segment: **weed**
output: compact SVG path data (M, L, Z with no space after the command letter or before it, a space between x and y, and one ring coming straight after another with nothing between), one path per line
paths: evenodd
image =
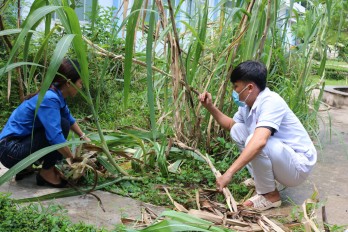
M93 226L82 223L73 224L67 216L66 211L57 205L50 205L47 207L37 203L30 204L25 206L16 204L8 197L11 195L4 193L0 193L0 231L22 232L31 231L59 231L74 232L78 231L95 232L104 232L108 231L104 229L98 229Z

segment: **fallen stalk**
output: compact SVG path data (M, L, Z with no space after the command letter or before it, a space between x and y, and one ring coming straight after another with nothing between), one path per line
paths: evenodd
M217 178L221 176L221 174L214 166L211 162L207 154L205 157L203 154L202 154L196 149L189 147L183 143L179 141L176 141L175 144L180 147L184 149L193 151L199 155L204 159L211 169L215 176ZM228 188L226 186L223 190L223 193L226 199L227 204L231 212L236 212L238 211L237 206L237 204L232 194Z

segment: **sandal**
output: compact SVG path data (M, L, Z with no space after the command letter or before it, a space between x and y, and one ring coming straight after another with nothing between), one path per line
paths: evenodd
M251 188L255 188L255 182L253 178L249 178L242 182L242 185L243 183L246 187Z
M65 180L63 178L59 184L54 184L46 180L38 173L37 173L36 177L37 185L40 186L45 186L45 185L56 188L62 188L67 187L65 186L69 183Z
M252 208L262 211L275 207L279 207L281 204L282 203L281 200L274 202L272 202L267 199L262 195L256 194L256 195L250 198L249 201L251 201L253 204Z
M16 174L15 176L15 180L18 181L23 179L28 176L29 176L35 172L35 171L36 170L31 167L27 167L29 168L24 169Z

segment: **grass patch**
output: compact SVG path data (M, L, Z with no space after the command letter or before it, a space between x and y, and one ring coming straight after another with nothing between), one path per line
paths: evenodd
M327 85L340 86L347 86L348 84L348 78L339 80L331 79L326 79L324 80L325 82L326 87ZM311 74L310 79L313 84L318 83L319 83L320 79L321 78L317 75L312 75Z
M157 168L150 167L146 167L141 174L129 169L129 171L132 176L139 176L143 178L143 182L135 181L123 181L115 185L110 186L105 189L110 192L140 200L144 202L151 203L157 205L168 206L172 207L169 197L166 194L163 187L167 187L174 200L188 208L196 208L195 193L198 189L216 189L216 179L209 167L205 162L188 157L180 159L184 159L183 163L180 167L180 173L169 173L168 176L163 176ZM222 171L227 170L237 157L238 153L235 149L226 150L224 151L221 147L216 149L216 155L212 157L214 165L217 169ZM233 180L228 187L237 201L242 199L250 191L245 186L240 184L241 182L250 177L246 167L233 176ZM169 155L168 159L168 163L173 163L180 158ZM85 176L85 179L90 185L93 181L93 173L91 177ZM224 204L224 199L222 194L219 194L217 200Z
M57 205L49 205L47 208L38 203L34 203L27 205L22 205L16 204L9 198L9 194L1 193L0 191L0 231L23 232L28 231L57 231L74 232L78 231L91 232L106 232L107 230L103 228L99 229L95 227L81 222L76 224L73 224L67 215L66 211L61 207Z

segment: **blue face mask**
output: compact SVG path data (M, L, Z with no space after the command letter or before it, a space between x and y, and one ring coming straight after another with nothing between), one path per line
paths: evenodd
M245 107L246 103L245 102L248 98L250 94L249 92L249 94L246 98L245 101L240 101L239 96L246 88L247 90L248 85L239 93L237 93L234 89L232 93L232 98L235 103L240 107Z

